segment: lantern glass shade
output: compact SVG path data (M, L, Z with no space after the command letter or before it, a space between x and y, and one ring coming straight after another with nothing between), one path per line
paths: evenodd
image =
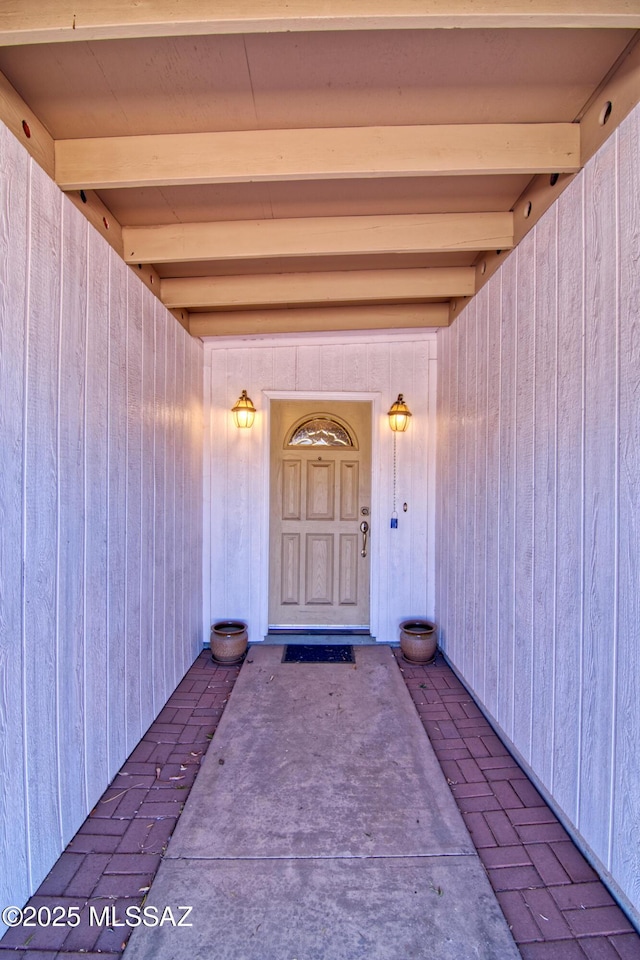
M247 395L246 390L243 390L241 395L232 410L235 424L239 428L250 428L254 421L256 410L251 399Z
M388 413L390 427L393 432L403 432L407 430L409 423L409 419L412 415L403 398L403 394L399 394L397 399L392 405Z

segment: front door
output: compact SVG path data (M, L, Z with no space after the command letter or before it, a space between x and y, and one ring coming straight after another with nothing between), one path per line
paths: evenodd
M271 403L270 566L269 591L269 627L328 627L369 628L369 559L371 475L371 405L365 402L276 400Z

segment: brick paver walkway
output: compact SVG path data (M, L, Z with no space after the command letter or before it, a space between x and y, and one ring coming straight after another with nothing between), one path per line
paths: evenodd
M408 664L396 648L395 654L424 726L507 919L524 960L640 960L640 937L528 778L509 753L471 697L440 655L434 665L418 666Z
M105 955L121 955L132 928L109 925L111 918L123 918L127 907L140 907L156 872L198 769L224 708L240 668L214 664L208 651L200 654L167 703L28 904L34 907L78 907L82 921L75 927L38 926L34 928L17 927L8 931L0 942L0 960L5 960L9 950L24 960L105 960Z
M407 664L395 649L400 669L525 960L640 960L640 938L546 804L488 724L470 696L440 656L436 664L419 667ZM0 960L13 954L23 960L96 960L121 955L131 930L107 922L123 916L127 907L141 907L240 669L215 665L206 650L196 661L31 900L32 907L77 907L82 921L75 927L13 928L0 942Z

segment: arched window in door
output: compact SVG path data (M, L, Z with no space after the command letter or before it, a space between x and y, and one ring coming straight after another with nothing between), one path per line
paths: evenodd
M335 419L320 415L316 415L303 421L295 426L287 442L287 446L338 447L355 447L354 442L346 426L340 423Z

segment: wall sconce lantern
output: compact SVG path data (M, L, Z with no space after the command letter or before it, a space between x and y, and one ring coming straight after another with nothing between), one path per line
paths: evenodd
M388 413L390 429L394 432L405 432L409 424L409 419L412 415L403 398L403 394L399 394L397 399L392 405Z
M251 399L248 396L246 390L243 390L241 395L232 409L235 424L239 428L250 428L254 421L256 410Z

